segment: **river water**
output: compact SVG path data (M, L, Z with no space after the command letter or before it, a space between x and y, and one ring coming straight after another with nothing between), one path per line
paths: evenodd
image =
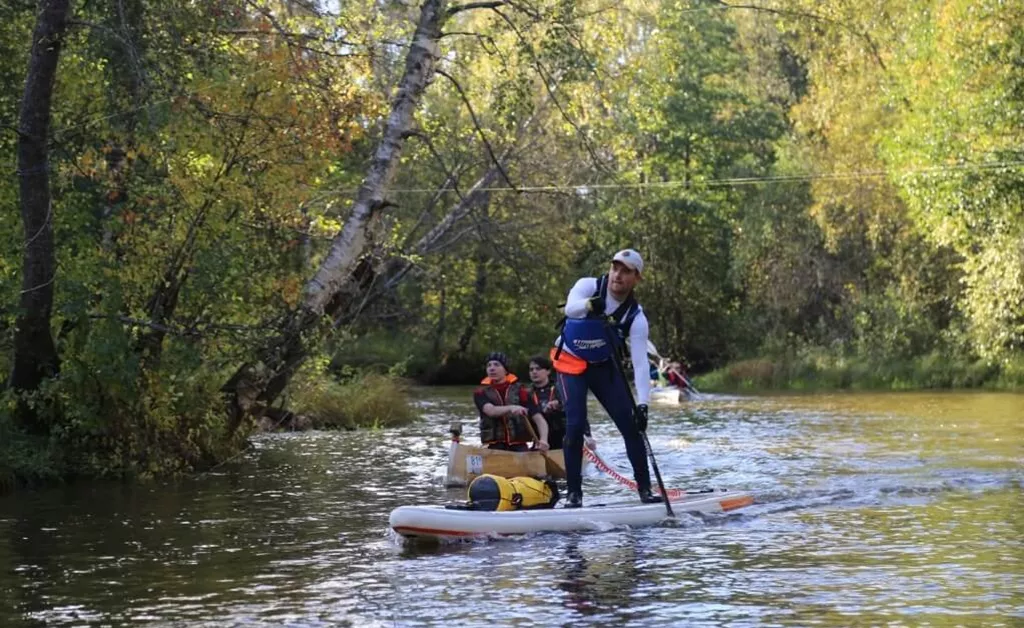
M653 408L649 435L667 484L679 487L719 486L754 491L756 504L725 516L683 516L675 526L581 534L547 534L518 539L429 547L405 546L387 532L387 514L397 505L443 501L455 497L437 481L445 460L448 422L472 415L467 391L430 390L422 403L423 420L405 428L380 431L260 435L251 453L219 471L173 482L134 484L80 484L0 497L0 626L266 626L745 625L1023 626L1024 617L1024 396L993 394L870 394L708 398L676 408ZM618 468L627 468L622 442L604 416L593 421L600 453ZM596 474L584 480L588 502L632 500L634 495Z

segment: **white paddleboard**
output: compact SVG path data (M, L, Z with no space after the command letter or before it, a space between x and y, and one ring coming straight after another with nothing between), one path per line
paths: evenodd
M641 504L631 502L623 504L596 505L573 509L562 508L512 511L482 511L451 509L440 506L402 506L392 511L389 522L391 529L401 536L410 538L444 540L499 536L511 536L541 532L599 531L620 527L639 527L655 525L667 518L665 504ZM744 507L753 503L753 497L748 493L723 489L717 489L710 491L696 491L672 500L673 512L720 513Z

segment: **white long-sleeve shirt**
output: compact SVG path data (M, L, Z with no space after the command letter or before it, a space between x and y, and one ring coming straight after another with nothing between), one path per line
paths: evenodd
M629 333L630 354L634 369L634 378L636 389L636 400L638 404L648 404L650 393L650 377L647 358L647 346L649 334L649 323L642 308L633 321ZM597 278L586 277L578 280L568 294L564 310L566 317L580 319L587 317L587 301L597 294ZM605 315L612 315L623 302L614 298L609 290L605 300ZM562 350L575 355L571 350L563 346ZM556 340L556 347L560 344L561 338Z

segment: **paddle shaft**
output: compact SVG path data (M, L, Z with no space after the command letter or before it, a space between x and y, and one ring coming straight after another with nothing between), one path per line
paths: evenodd
M699 395L701 394L695 387L689 377L688 378L685 374L679 373L684 382L686 387L694 393L694 394Z
M637 412L637 405L622 362L619 355L618 344L615 340L614 333L610 325L606 325L606 334L611 344L612 359L622 379L624 387L632 409L634 423ZM638 430L642 437L661 493L663 497L668 516L674 517L671 505L671 501L661 476L652 447L645 431Z
M526 426L535 444L539 441L539 437L534 427L532 419L528 414L525 418L526 422ZM548 455L547 451L541 450L537 449L546 459L550 459ZM550 436L550 425L549 427L549 438Z

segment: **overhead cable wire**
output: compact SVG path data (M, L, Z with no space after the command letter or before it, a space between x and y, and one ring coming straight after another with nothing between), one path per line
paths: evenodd
M893 176L905 176L938 174L950 172L958 172L1024 169L1024 159L1015 161L991 162L979 164L955 164L900 170L873 170L829 173L813 173L756 177L737 177L713 179L695 179L626 183L589 183L507 187L495 186L479 189L488 192L547 192L574 191L581 194L596 190L695 187L734 187L778 183L875 179ZM391 194L409 194L436 193L436 188L396 188L389 190ZM335 188L326 191L338 193L354 193L359 188Z
M881 178L939 174L954 172L970 172L1024 169L1024 160L995 162L953 164L897 170L880 169L859 171L822 173L810 173L756 177L735 177L712 179L693 179L623 183L586 183L512 187L494 186L479 188L480 192L574 192L582 194L597 190L696 187L735 187L766 184L877 179ZM394 188L387 192L391 194L436 194L437 188ZM330 188L322 191L340 194L358 192L358 187L346 188Z

